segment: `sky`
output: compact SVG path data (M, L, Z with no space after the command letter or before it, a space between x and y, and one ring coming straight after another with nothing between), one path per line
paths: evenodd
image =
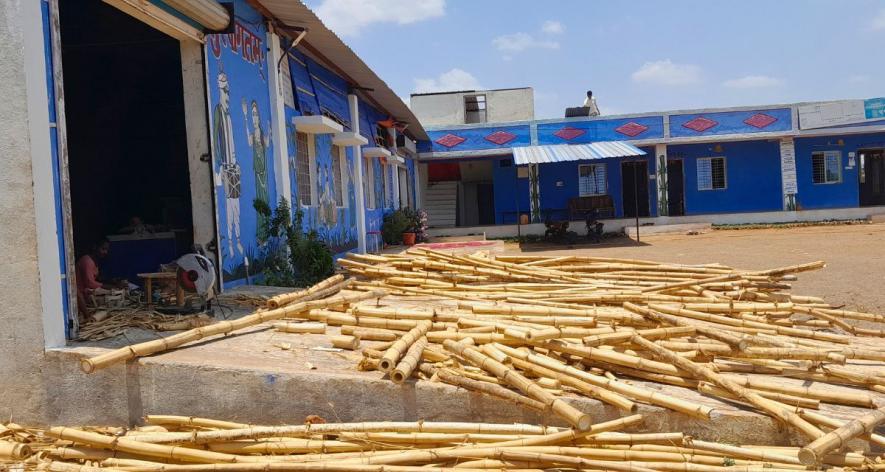
M536 118L560 118L568 106L580 106L588 89L593 91L603 114L613 114L885 96L885 0L562 0L309 0L305 2L402 98L418 92L525 87L534 88Z

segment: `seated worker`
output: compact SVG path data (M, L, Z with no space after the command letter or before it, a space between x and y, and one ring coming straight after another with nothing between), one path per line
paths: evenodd
M155 228L151 225L148 225L144 223L141 217L137 216L130 217L128 225L124 227L119 230L119 234L129 234L142 235L154 232Z
M110 243L106 238L101 238L92 246L89 253L82 256L76 261L76 274L78 310L81 315L86 316L90 314L87 308L87 301L90 294L96 290L100 289L111 290L109 289L119 288L119 284L113 283L102 283L99 279L99 272L98 263L108 255Z

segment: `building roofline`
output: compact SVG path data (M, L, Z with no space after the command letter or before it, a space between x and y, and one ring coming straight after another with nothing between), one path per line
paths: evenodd
M519 90L533 90L533 87L513 87L511 88L483 89L475 90L442 91L438 92L413 93L412 92L409 97L422 96L445 95L452 94L475 93L490 92L504 91Z

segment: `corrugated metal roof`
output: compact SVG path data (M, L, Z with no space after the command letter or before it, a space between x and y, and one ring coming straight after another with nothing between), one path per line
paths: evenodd
M419 140L429 139L421 124L401 98L349 47L333 32L327 28L315 14L299 0L256 0L279 20L289 26L307 28L309 32L302 41L309 54L319 52L323 57L316 59L326 59L337 71L347 75L346 80L355 82L357 86L373 89L362 91L396 119L409 124L406 133Z
M514 162L518 165L548 163L621 157L644 156L646 152L629 143L618 141L609 141L570 145L566 144L519 147L513 147Z

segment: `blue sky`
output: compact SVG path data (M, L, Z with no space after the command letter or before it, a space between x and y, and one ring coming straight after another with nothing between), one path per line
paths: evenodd
M587 89L592 89L604 114L885 96L885 0L778 0L702 1L610 0L308 0L310 7L360 55L401 97L416 92L480 88L534 87L537 118L561 117L565 107L580 105Z

